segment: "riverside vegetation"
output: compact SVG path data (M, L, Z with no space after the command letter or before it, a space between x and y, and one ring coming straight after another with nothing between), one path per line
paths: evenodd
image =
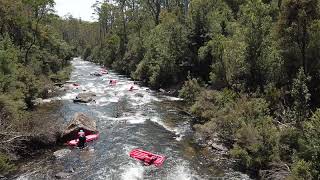
M116 4L105 2L94 7L99 17L98 24L93 25L99 40L96 44L87 44L83 55L85 59L107 66L141 81L155 89L164 88L181 87L180 95L190 106L189 110L199 118L194 127L197 133L201 134L202 138L208 141L218 138L230 150L229 156L235 159L241 169L255 176L261 175L263 172L278 166L284 166L289 172L285 177L291 179L318 179L320 166L320 114L319 78L320 56L320 4L318 0L177 0L116 0Z
M49 145L54 141L45 142L48 138L43 141L38 137L54 131L53 123L42 118L35 118L31 110L34 108L34 100L38 98L46 98L53 86L53 82L61 82L67 80L71 71L71 67L69 61L75 52L75 48L64 41L58 28L61 24L61 18L52 14L54 4L54 0L0 0L0 130L0 174L5 175L15 169L10 160L16 159L21 155L23 156L42 146Z
M23 69L16 72L22 73L27 67L34 71L22 74L32 76L36 80L52 73L56 73L64 67L64 63L56 63L66 58L68 53L81 53L84 59L112 68L155 89L164 88L181 88L179 94L190 106L189 111L199 117L194 126L195 130L207 142L218 138L229 150L229 156L235 159L240 168L256 177L277 166L285 166L288 172L283 178L292 179L320 179L320 98L319 93L320 41L320 4L318 0L116 0L112 3L105 1L96 3L93 7L98 17L98 22L84 22L69 16L62 20L49 13L43 18L36 13L42 12L36 2L48 3L44 7L51 7L52 1L18 1L14 2L2 0L0 2L12 8L19 7L23 9L28 6L27 11L10 11L1 4L0 12L7 16L11 13L27 13L19 16L15 14L1 21L2 42L9 42L11 48L1 48L12 53L5 53L8 59L16 59L14 67ZM35 97L41 86L37 86L36 90L28 88L22 92L23 98L17 99L12 90L3 102L15 104L8 107L19 107L20 103L27 106L30 99ZM10 167L4 159L1 167ZM22 81L18 78L11 81L15 83ZM58 65L50 66L50 62ZM52 61L47 62L49 56ZM27 83L34 82L27 79Z

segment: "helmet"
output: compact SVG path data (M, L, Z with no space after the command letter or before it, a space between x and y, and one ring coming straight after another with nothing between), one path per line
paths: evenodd
M83 130L80 130L80 132L83 132Z

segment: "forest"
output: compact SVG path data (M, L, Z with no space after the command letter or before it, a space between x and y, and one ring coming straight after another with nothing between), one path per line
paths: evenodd
M54 2L50 0L0 0L0 85L1 90L0 101L1 126L4 131L8 130L22 131L20 127L29 122L25 116L32 106L31 101L37 97L45 96L45 88L48 82L62 81L69 75L69 58L79 54L85 59L113 69L134 79L153 89L177 89L179 95L188 105L187 111L198 117L194 125L195 131L206 141L218 140L228 148L230 158L234 158L242 171L257 178L264 171L280 166L288 168L287 179L320 179L320 15L320 2L316 0L121 0L97 2L93 7L98 18L98 22L87 22L71 17L60 18L52 12ZM0 171L9 165L6 158L0 158Z
M34 108L34 101L38 98L47 98L49 91L56 82L62 82L68 79L71 69L69 61L76 53L75 48L65 41L61 36L62 32L58 29L64 21L61 18L53 14L54 0L19 0L15 1L9 0L0 0L0 126L1 130L0 135L0 174L5 174L15 169L10 162L13 152L18 151L27 146L24 142L29 139L32 134L38 134L39 131L49 131L51 124L33 117L32 109ZM36 146L32 143L31 146Z

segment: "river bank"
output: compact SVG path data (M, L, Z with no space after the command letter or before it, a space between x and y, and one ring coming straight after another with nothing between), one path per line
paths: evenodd
M27 106L25 102L17 100L13 101L8 98L8 97L0 99L1 108L0 109L1 115L0 126L3 130L0 134L0 157L0 174L8 176L16 170L16 166L15 165L27 159L31 159L37 156L47 149L50 149L58 145L61 131L61 117L57 112L60 106L58 101L51 102L50 98L55 97L62 94L63 92L59 87L55 86L55 82L63 83L68 80L71 72L71 66L67 66L55 74L51 74L51 76L40 80L45 82L44 84L40 83L36 89L33 89L34 93L33 98L30 102L31 104ZM10 96L15 96L13 92Z

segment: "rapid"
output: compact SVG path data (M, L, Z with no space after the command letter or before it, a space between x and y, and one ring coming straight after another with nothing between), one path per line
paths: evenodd
M90 62L84 61L79 58L75 58L72 62L73 70L70 80L81 85L76 88L72 88L66 91L62 96L53 98L46 101L61 101L59 109L66 123L77 112L82 112L95 119L100 133L100 138L96 141L88 143L88 149L84 150L80 150L76 148L72 149L70 153L60 158L52 158L52 152L49 152L40 157L25 163L20 168L20 173L14 178L19 180L26 179L34 180L39 179L54 179L54 174L69 170L73 171L67 179L92 179L96 180L105 179L133 180L152 179L184 180L203 179L215 179L215 177L223 177L226 179L246 179L246 176L231 170L219 169L216 174L212 174L212 171L202 163L201 157L197 154L197 147L190 142L193 132L191 125L192 117L182 113L176 105L183 102L178 98L162 95L147 88L135 84L131 79L111 71L107 74L100 77L90 75L90 73L101 71L101 67ZM153 166L144 166L139 162L134 159L129 157L129 151L135 148L140 148L158 154L166 155L166 160L161 168L157 168ZM96 94L95 101L86 104L76 103L72 101L80 92L92 92ZM117 80L117 86L109 86L109 79ZM133 85L137 90L132 91L128 89ZM61 149L70 147L58 147Z

